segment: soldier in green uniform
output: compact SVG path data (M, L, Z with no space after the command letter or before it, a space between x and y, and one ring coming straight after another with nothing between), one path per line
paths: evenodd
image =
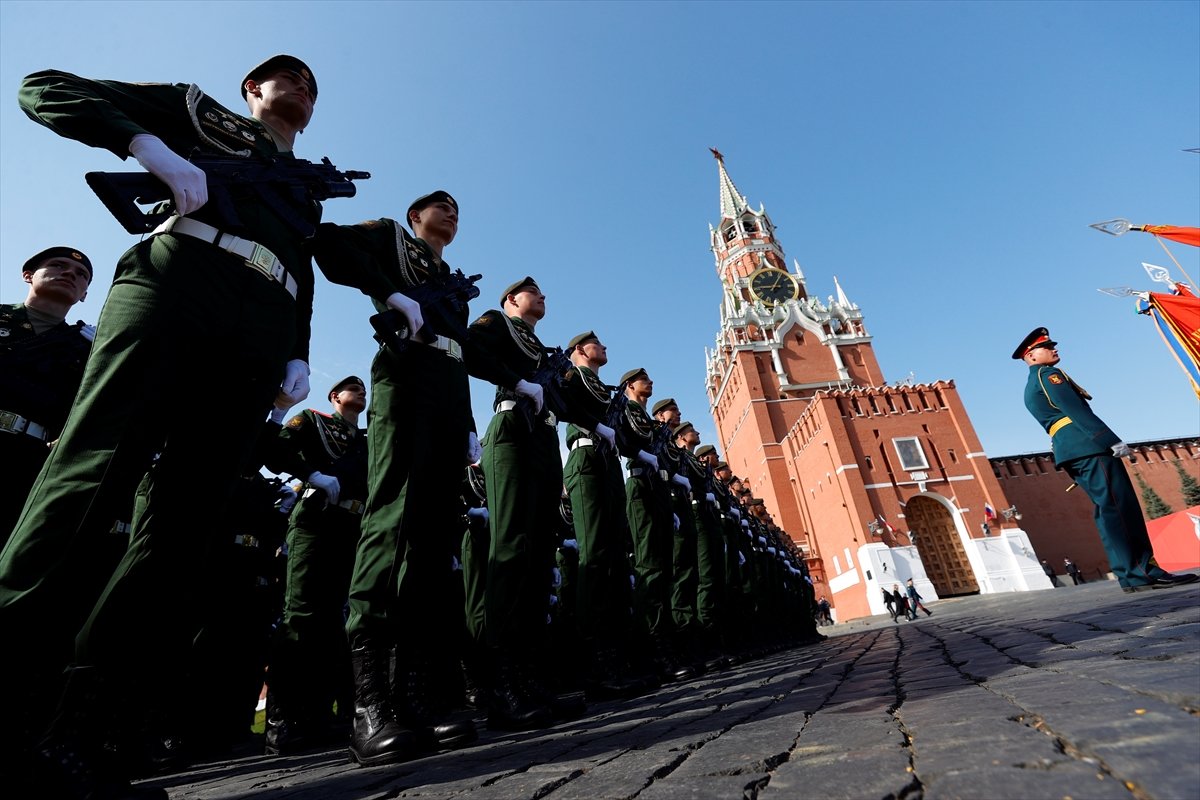
M628 525L624 511L626 500L617 447L608 443L615 440L615 429L601 422L594 431L569 423L565 436L569 454L564 469L564 483L570 499L575 540L578 544L577 614L587 667L586 683L589 694L598 697L622 696L638 689L642 685L629 679L629 668L621 648L629 636L630 568L627 557ZM612 390L599 379L599 370L608 362L607 349L593 330L573 336L567 347L574 366L567 385L575 387L581 403L591 404L590 414L598 418L608 418Z
M673 511L667 474L653 451L662 444L663 423L656 422L647 411L647 404L653 393L653 381L643 367L628 370L621 378L620 386L626 397L621 433L635 455L627 461L626 512L633 542L635 581L635 615L653 647L653 666L662 681L685 681L695 676L696 671L680 659L676 628L671 609L674 541L678 521Z
M302 479L306 485L291 516L287 538L287 573L283 617L275 636L268 683L265 747L268 755L286 754L321 741L330 729L331 708L341 685L349 681L349 663L343 617L367 493L367 432L358 428L358 417L366 408L366 389L361 379L351 374L337 383L328 392L333 414L307 409L289 419L267 451L266 467L274 472Z
M135 159L169 188L176 216L122 256L97 327L98 333L71 416L0 559L0 622L6 646L35 654L76 633L63 615L78 537L102 521L112 522L150 468L149 501L133 522L132 542L81 634L60 717L38 751L35 768L45 770L43 792L86 795L104 781L90 766L99 755L95 720L137 707L119 702L119 680L134 682L142 695L166 693L192 633L193 604L203 604L207 582L195 552L214 526L270 406L298 403L308 393L308 350L313 280L307 237L321 207L305 198L279 196L271 204L249 187L233 187L226 203L208 204L206 175L183 157L195 150L228 158L289 159L295 137L310 121L318 89L311 70L295 56L275 56L251 70L240 84L251 115L230 112L194 85L140 84L90 80L55 70L28 75L18 97L27 115L61 135ZM210 427L175 411L180 406L222 408L222 446L214 447ZM205 503L194 502L197 478L206 484Z
M403 316L408 333L405 347L383 346L377 353L371 368L372 403L368 413L369 493L350 591L349 635L356 690L354 731L350 747L352 759L365 766L409 758L419 747L458 746L474 740L478 734L470 721L452 722L437 718L428 704L435 655L459 651L461 618L455 626L429 609L448 608L457 595L452 581L462 581L453 568L462 526L459 488L464 466L479 459L479 447L470 406L468 367L463 358L472 348L459 331L467 328L466 308L446 313L458 317L456 326L409 296L451 275L443 251L458 235L458 202L441 189L416 199L405 215L413 234L389 218L346 227L323 225L315 253L319 266L332 281L357 287L372 299L377 310L395 309ZM487 358L472 358L472 374L485 379L496 377ZM396 649L395 683L388 680L389 652Z
M500 296L501 310L488 310L470 326L471 335L480 355L502 372L496 378L495 413L489 425L482 463L485 477L491 535L484 602L484 636L491 660L491 701L488 718L489 728L508 729L536 728L549 723L553 717L583 712L581 704L560 705L539 680L539 654L544 651L547 611L555 548L553 533L558 523L563 475L555 415L543 407L543 387L533 381L548 352L534 331L545 312L545 297L534 278L528 275L510 285ZM581 408L569 420L594 430L598 420Z
M85 299L93 274L90 259L75 248L57 246L38 252L22 265L22 279L30 286L24 303L0 305L0 458L6 465L5 491L0 502L0 550L7 540L36 477L49 454L49 446L60 434L81 380L95 330L81 321L70 325L64 320L72 307Z
M1022 360L1030 367L1024 395L1026 408L1050 435L1054 460L1088 495L1095 505L1094 517L1112 570L1124 592L1136 592L1193 583L1200 579L1196 574L1172 575L1157 565L1137 496L1121 459L1130 455L1130 448L1092 411L1088 401L1092 398L1058 367L1057 343L1050 339L1045 327L1031 331L1012 354L1013 359Z

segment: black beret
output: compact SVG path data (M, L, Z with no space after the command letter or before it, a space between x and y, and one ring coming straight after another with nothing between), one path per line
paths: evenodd
M365 389L365 384L362 379L354 375L350 375L333 385L328 394L328 395L332 395L338 392L344 387L348 385L356 385L361 386Z
M654 404L652 408L652 414L655 415L661 411L671 406L678 407L674 398L669 397L661 400Z
M715 452L716 449L714 445L710 444L703 444L696 449L695 454L698 458L704 456L711 452Z
M515 282L506 288L500 297L500 304L502 307L509 295L517 293L517 290L525 286L531 286L540 292L540 288L534 278L529 275Z
M87 270L89 282L93 279L93 267L87 256L80 251L70 247L62 246L54 246L46 249L36 254L27 260L22 267L22 272L36 270L43 262L55 258L66 258L79 262Z
M648 377L648 374L644 368L639 367L630 370L623 374L620 380L620 384L624 385L632 381L640 374Z
M600 341L594 331L589 330L585 332L578 334L569 341L567 345L567 350L572 350L577 346L589 340L593 340Z
M408 208L405 217L406 222L410 222L409 217L412 211L419 211L436 202L444 201L453 206L456 212L460 211L456 200L444 190L437 190L428 194L422 196L413 201Z
M284 54L279 54L269 58L249 71L241 82L241 96L246 99L247 91L244 84L251 79L257 81L280 69L290 69L302 76L309 84L313 100L315 101L317 96L317 83L310 68L302 61L296 57Z
M677 437L689 430L694 430L693 424L689 421L684 421L672 429L672 433L673 437Z
M1012 354L1012 358L1018 360L1022 359L1027 352L1037 346L1041 346L1053 348L1057 346L1057 342L1050 340L1049 336L1048 329L1044 327L1039 327L1030 332Z

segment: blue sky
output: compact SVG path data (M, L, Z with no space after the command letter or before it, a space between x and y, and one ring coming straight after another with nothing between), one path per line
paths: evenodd
M326 220L349 223L382 216L401 218L410 200L434 188L447 188L461 204L460 235L445 253L452 265L484 274L479 312L513 279L532 273L548 294L548 313L537 332L551 344L593 327L609 346L608 380L636 365L652 372L659 396L674 395L707 442L715 438L704 389L703 349L715 340L720 296L707 229L718 221L717 169L707 147L718 147L738 188L771 215L789 260L798 260L813 296L834 294L833 276L863 311L887 379L955 380L987 453L994 456L1046 448L1048 440L1020 403L1026 370L1008 354L1031 327L1049 325L1071 374L1094 395L1096 410L1127 440L1197 434L1200 420L1196 399L1147 319L1096 287L1152 288L1139 262L1175 267L1153 238L1139 233L1114 238L1091 231L1087 223L1122 216L1139 223L1195 225L1200 221L1200 156L1182 151L1200 146L1200 3L386 3L29 3L6 0L0 8L0 208L0 295L6 303L24 299L18 265L51 243L81 247L98 266L90 297L73 315L95 322L118 255L133 242L86 189L83 172L137 168L36 126L19 111L14 94L23 75L49 66L96 78L191 83L240 111L239 81L249 66L276 52L293 52L313 66L321 88L313 123L297 144L297 155L374 173L354 199L326 203ZM318 279L312 355L314 406L323 408L326 386L348 373L367 374L373 350L366 297ZM1197 249L1169 244L1184 270L1200 280ZM481 430L490 416L491 390L475 383L474 405Z

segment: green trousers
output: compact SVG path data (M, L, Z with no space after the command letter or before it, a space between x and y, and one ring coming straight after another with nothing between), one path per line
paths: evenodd
M520 413L504 410L494 415L488 428L482 461L489 509L490 543L484 605L484 641L493 649L516 651L543 643L546 635L546 621L556 549L554 533L559 522L559 505L563 476L557 428L536 421L531 431Z
M371 368L371 402L368 414L368 497L350 585L348 631L351 646L358 647L367 641L426 647L456 647L463 618L453 563L462 529L460 490L470 428L469 385L464 365L439 350L414 344L398 355L385 348L378 351Z
M678 528L674 531L672 555L671 612L675 627L680 633L691 634L698 632L699 624L696 605L698 588L697 551L698 530L689 491L680 486L672 484L669 488L671 493L671 507L679 522Z
M652 636L667 636L674 630L671 609L672 557L674 534L668 492L657 474L644 467L634 467L642 472L630 476L626 482L626 512L633 543L635 579L634 601L635 619L639 621L645 632Z
M210 537L219 535L219 517L277 391L296 331L297 304L283 287L246 266L242 260L194 240L164 234L138 244L123 256L99 320L96 339L68 423L40 474L0 560L0 623L5 649L29 653L76 639L76 661L119 673L168 679L170 670L144 670L145 664L181 664L209 593L221 585L203 569ZM122 519L142 477L146 477L146 500L134 515L131 543L80 632L80 603L91 606L91 599L75 597L71 580L90 553L79 540Z
M629 565L626 550L628 534L625 512L625 494L617 454L594 445L579 446L570 452L564 470L564 483L570 497L575 538L578 543L578 573L575 603L581 631L585 637L611 640L627 631L630 602Z
M701 630L711 643L715 644L717 638L723 635L725 627L722 616L727 610L725 572L726 568L724 539L721 528L721 522L712 506L704 500L692 504L692 514L696 534L696 593L695 597L696 619Z

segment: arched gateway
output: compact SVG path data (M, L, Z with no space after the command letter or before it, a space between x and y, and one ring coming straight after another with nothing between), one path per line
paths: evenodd
M946 506L929 496L916 496L909 500L905 508L905 519L915 537L915 542L928 576L940 597L978 593L979 586L959 534L952 511Z

